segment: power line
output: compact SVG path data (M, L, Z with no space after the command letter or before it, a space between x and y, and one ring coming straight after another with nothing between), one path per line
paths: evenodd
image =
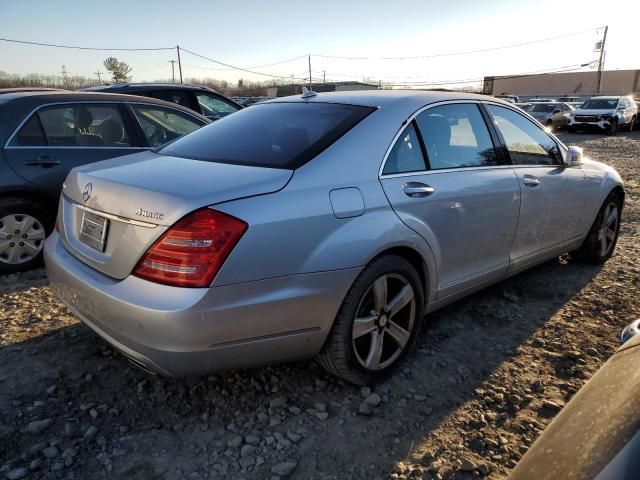
M470 50L417 56L387 57L358 57L317 54L310 54L313 56L327 58L353 60L401 60L422 59L452 56L465 55L477 53L481 53L519 47L533 44L546 42L564 38L583 34L587 32L591 32L594 30L592 29L585 30L542 39L501 46Z
M243 71L252 74L270 77L279 79L287 77L287 75L274 75L266 73L256 71L245 68L234 66L214 59L194 52L184 48L180 49L185 52L195 56L212 62L218 64L222 65L231 69ZM305 79L297 79L300 80L307 80Z
M289 63L298 60L306 59L307 55L302 55L297 57L262 65L248 67L244 67L251 70L255 69L266 68L273 66ZM233 68L223 68L209 67L193 65L189 65L185 64L185 66L189 66L194 68L217 71L221 71L236 70Z
M111 48L89 47L45 43L26 41L11 39L4 38L0 38L0 41L12 43L32 45L50 47L72 49L84 50L103 51L151 51L172 50L176 47L160 48Z

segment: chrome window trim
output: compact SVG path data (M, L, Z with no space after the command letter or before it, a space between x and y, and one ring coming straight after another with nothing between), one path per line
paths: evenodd
M70 199L67 195L63 195L65 199L76 208L111 220L127 224L148 228L156 228L158 225L151 223L136 220L127 218L97 210L81 205Z
M196 120L203 121L195 115L169 106L139 101L132 102L125 100L97 100L91 101L85 100L75 101L72 100L68 101L63 101L47 103L37 106L29 112L12 132L3 146L6 149L42 148L61 149L134 149L138 150L143 149L149 149L154 147L145 147L141 146L137 147L132 146L122 147L105 147L63 146L51 146L47 145L41 146L31 146L9 145L18 132L31 117L38 111L43 108L62 105L91 104L106 104L115 105L119 111L118 105L138 105L153 106L173 110L191 116ZM202 122L202 126L208 125L206 122Z
M429 109L444 105L455 104L474 104L479 105L485 103L483 100L475 99L460 99L458 100L447 100L432 103L424 106L415 111L409 118L404 121L401 127L394 137L386 151L379 169L378 174L379 179L422 174L443 172L461 171L483 169L490 169L506 167L511 167L511 165L478 166L476 167L458 167L446 169L441 169L431 170L427 169L411 172L406 172L390 174L382 174L391 151L402 134L419 114ZM490 134L488 125L487 127L487 133ZM496 102L497 105L504 105Z

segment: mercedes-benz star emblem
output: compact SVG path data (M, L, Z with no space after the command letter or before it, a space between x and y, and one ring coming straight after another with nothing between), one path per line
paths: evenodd
M85 185L85 186L82 193L82 197L84 202L87 202L91 196L92 192L92 183L90 182Z

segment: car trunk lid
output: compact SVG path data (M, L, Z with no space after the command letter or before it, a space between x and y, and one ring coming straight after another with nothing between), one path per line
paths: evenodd
M236 199L277 192L286 185L293 174L291 170L227 164L160 155L153 152L145 152L93 164L72 170L65 181L61 203L62 214L59 220L60 233L66 248L79 259L108 276L120 279L128 276L144 253L167 229L185 215L199 208Z

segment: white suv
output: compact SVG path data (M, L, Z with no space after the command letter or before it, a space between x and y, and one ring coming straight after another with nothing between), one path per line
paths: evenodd
M581 129L595 128L605 131L610 134L614 133L620 128L627 127L631 132L634 128L638 113L638 109L635 103L631 97L623 96L597 96L591 98L578 108L571 113L567 128L569 132Z

